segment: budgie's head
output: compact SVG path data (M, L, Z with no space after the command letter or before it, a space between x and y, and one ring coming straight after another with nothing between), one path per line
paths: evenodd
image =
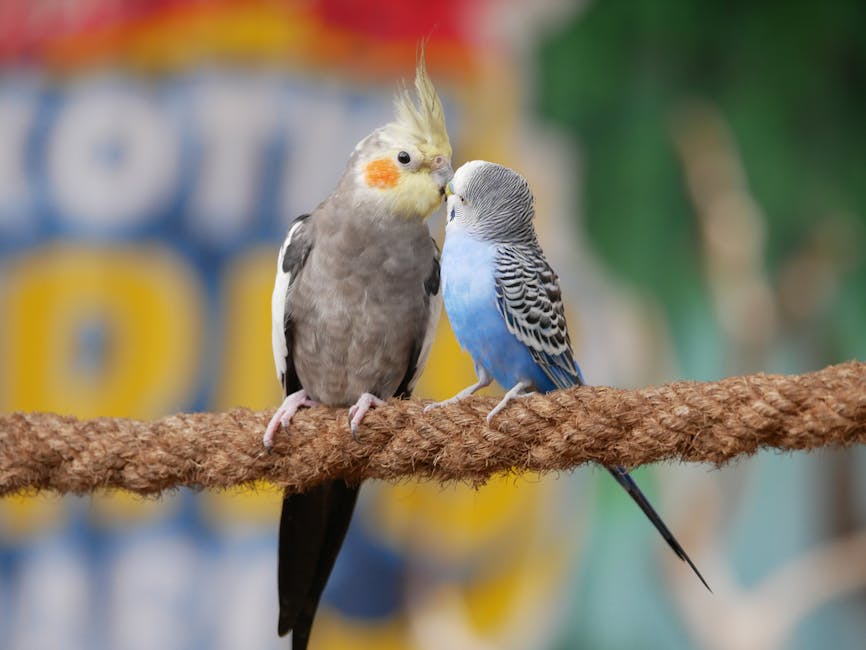
M476 160L464 164L456 171L452 180L446 188L447 200L447 230L463 230L487 240L512 243L528 243L536 240L533 223L534 211L534 198L527 182L520 174L504 166L486 161Z
M422 51L416 68L415 99L405 86L395 97L395 120L375 131L359 143L350 161L347 175L351 176L358 206L372 207L377 215L415 221L426 219L442 202L445 186L453 174L451 163L452 152L446 127L443 109L434 87L427 75Z

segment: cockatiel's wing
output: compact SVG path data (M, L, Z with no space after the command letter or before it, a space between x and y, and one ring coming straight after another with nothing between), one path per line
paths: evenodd
M297 218L290 227L279 254L277 271L272 298L272 346L276 371L286 396L301 388L291 354L293 335L293 324L291 316L291 294L294 282L300 273L313 246L312 231L308 224L311 215L305 214ZM431 240L436 253L423 285L428 309L427 326L415 342L405 375L394 396L404 398L410 397L425 365L431 349L442 307L440 259L440 253L435 240Z
M306 650L316 610L348 528L357 498L359 488L338 480L325 483L301 494L288 494L284 497L279 532L278 577L279 608L278 633L283 636L292 630L292 650ZM294 325L292 318L293 284L302 272L308 257L315 244L310 221L315 216L303 215L292 224L280 251L272 303L272 343L277 374L286 395L301 389L292 356ZM442 305L438 249L423 285L428 311L425 329L419 333L414 343L403 379L395 394L396 397L409 397L423 369L431 347Z
M441 280L440 253L436 240L432 240L435 251L435 257L423 285L426 298L428 311L425 329L415 341L406 374L403 379L394 396L401 398L409 398L426 364L435 335L437 325L442 309Z
M508 329L516 338L527 346L534 360L556 386L561 388L584 383L574 358L568 333L557 275L548 264L539 248L528 245L499 244L497 248L494 274L497 309L504 319Z
M342 481L330 481L301 494L288 494L284 497L279 532L278 577L279 606L278 633L284 635L293 630L292 650L304 650L307 645L315 611L346 533L358 494L358 486L348 486ZM294 283L302 272L314 244L309 215L302 215L292 223L279 253L272 302L272 342L275 365L285 396L301 389L292 356L294 325L291 315Z
M278 256L276 277L272 297L272 344L275 366L278 378L286 395L301 389L291 356L293 329L291 318L291 305L289 294L306 261L312 247L312 231L308 223L310 214L303 214L291 224Z

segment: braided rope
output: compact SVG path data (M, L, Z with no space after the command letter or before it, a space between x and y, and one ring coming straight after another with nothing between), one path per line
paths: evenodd
M121 488L144 495L185 485L195 488L221 488L265 480L297 492L329 479L342 478L354 483L366 478L397 479L411 475L481 483L492 474L523 470L567 470L586 462L632 467L665 459L718 464L764 449L803 450L833 445L844 446L866 441L866 363L850 362L802 375L750 375L703 383L684 381L638 390L623 390L606 387L582 387L516 400L488 427L483 419L496 400L478 396L424 414L421 400L395 401L369 412L360 430L360 443L351 440L345 409L314 408L298 413L289 432L277 432L273 454L263 450L260 437L272 411L255 412L241 408L221 413L177 414L149 422L108 417L85 420L48 413L16 413L0 415L0 496L27 490L84 493L97 488Z

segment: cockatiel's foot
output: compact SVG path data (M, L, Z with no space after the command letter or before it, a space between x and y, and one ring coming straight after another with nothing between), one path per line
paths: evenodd
M350 408L348 414L351 433L354 440L358 442L357 431L359 426L368 410L373 407L385 405L387 402L370 393L364 393L359 398L355 404Z
M512 400L521 397L526 397L533 394L533 392L525 392L532 384L528 382L519 382L509 390L498 404L490 411L486 417L487 424L490 425L494 417Z
M290 423L295 414L300 407L316 406L318 403L309 398L305 390L302 389L287 396L284 401L271 418L263 437L263 445L269 452L272 450L274 434L280 426L287 427Z

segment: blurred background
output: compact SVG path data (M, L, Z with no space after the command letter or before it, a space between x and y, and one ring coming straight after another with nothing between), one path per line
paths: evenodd
M418 39L429 37L427 63L445 104L457 164L480 157L502 162L526 174L537 193L539 236L562 280L575 350L589 382L629 387L758 371L803 372L866 355L866 5L859 0L781 3L467 0L421 1L273 0L0 0L0 409L153 418L180 410L274 407L281 400L270 351L269 308L276 254L288 223L329 194L357 140L391 118L391 97L400 79L411 80ZM355 521L326 593L311 645L318 650L671 649L862 648L866 640L866 458L863 449L784 455L764 453L722 469L667 464L635 473L714 589L710 596L606 473L587 467L567 475L497 479L481 489L413 482L365 484ZM84 498L28 495L0 500L0 648L288 648L276 635L276 531L280 494L264 484L252 490L197 494L182 490L151 501L115 492ZM441 399L473 381L472 369L444 318L418 396ZM430 228L441 242L444 224L438 214Z

